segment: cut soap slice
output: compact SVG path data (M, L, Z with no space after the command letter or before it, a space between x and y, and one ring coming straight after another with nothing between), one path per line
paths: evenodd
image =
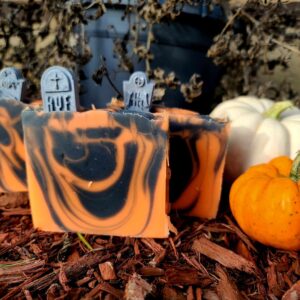
M180 210L188 215L193 216L210 219L216 217L218 211L221 193L224 165L228 139L229 127L228 122L219 121L188 110L173 108L154 108L158 111L165 111L169 113L170 127L170 167L171 171L170 186L170 195L169 199L173 209Z
M27 106L27 105L17 100L0 100L0 192L22 192L27 191L25 163L25 153L23 141L23 134L21 118L21 113Z
M110 112L102 110L94 110L80 113L76 112L57 112L49 113L26 110L22 115L26 152L28 184L32 214L34 226L40 229L50 231L68 231L98 234L144 237L168 237L168 218L166 214L166 189L169 121L167 113L148 114L144 115L122 112Z

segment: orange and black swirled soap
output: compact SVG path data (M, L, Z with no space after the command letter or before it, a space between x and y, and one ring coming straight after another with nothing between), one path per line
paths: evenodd
M169 122L167 113L147 113L141 109L151 103L151 94L145 89L148 85L143 74L136 73L130 78L130 82L134 81L137 87L134 91L126 88L129 109L121 112L111 112L99 109L83 112L54 110L56 104L59 108L67 106L61 104L59 99L67 95L58 91L63 86L65 91L69 90L68 85L69 79L66 73L54 71L49 78L54 86L47 86L44 98L48 99L45 107L52 111L25 110L22 114L27 161L27 173L31 208L34 226L40 229L50 231L69 231L98 234L144 237L166 237L168 233L168 218L166 214L166 202L168 135ZM69 101L71 109L73 100L71 95Z
M180 211L188 215L193 216L210 219L216 217L218 211L221 193L224 165L228 140L229 128L228 122L213 119L188 110L173 108L156 108L156 111L163 111L168 112L170 123L170 153L169 158L171 174L169 190L169 198L172 209Z
M25 81L20 71L14 68L6 68L1 70L0 75L0 192L21 192L27 190L26 180L25 159L25 153L23 141L23 134L21 118L21 112L28 106L21 102L24 92L24 85Z

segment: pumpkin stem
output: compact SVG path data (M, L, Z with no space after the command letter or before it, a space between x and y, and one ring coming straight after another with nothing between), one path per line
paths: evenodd
M264 116L267 117L277 119L280 117L281 113L290 108L294 106L292 101L286 100L287 101L282 101L278 102L271 106L271 108L264 113Z
M290 177L294 182L298 183L296 182L300 181L300 151L298 151L297 155L293 162L290 174L289 178Z

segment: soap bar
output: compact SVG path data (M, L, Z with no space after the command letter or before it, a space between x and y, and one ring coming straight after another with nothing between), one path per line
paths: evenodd
M96 234L142 237L168 237L168 217L166 213L167 160L168 152L168 132L169 122L167 113L150 114L123 112L111 112L103 110L93 110L85 112L53 112L49 113L35 110L27 110L22 113L22 118L26 151L27 175L31 208L34 227L48 231L68 231Z
M21 113L27 106L27 105L17 100L10 99L12 100L0 100L0 192L20 192L27 191L25 164L25 154L23 140L23 134L21 118Z
M177 210L188 215L193 216L210 219L216 217L218 210L220 200L225 159L228 140L229 126L228 122L219 121L185 109L169 108L156 108L156 111L165 111L169 113L170 127L170 157L169 157L171 173L169 191L169 198L172 209Z

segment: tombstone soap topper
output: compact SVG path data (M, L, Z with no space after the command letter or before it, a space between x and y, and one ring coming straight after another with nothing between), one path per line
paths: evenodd
M5 68L0 71L0 100L15 100L22 101L24 97L25 91L25 80L20 70L17 69L12 67L7 67L9 68Z
M148 82L145 72L134 72L128 81L123 82L123 87L124 99L126 110L132 111L143 112L149 112L151 105L154 86L154 82Z
M77 84L74 73L69 70L63 67L59 66L54 66L47 69L43 74L41 80L41 91L43 102L44 112L56 112L65 111L74 112L78 110L79 104L79 99L77 87Z
M27 190L26 180L25 155L23 140L23 134L21 116L22 111L29 106L21 101L24 99L25 85L25 80L22 75L21 71L14 68L5 68L0 71L0 192L22 192Z

